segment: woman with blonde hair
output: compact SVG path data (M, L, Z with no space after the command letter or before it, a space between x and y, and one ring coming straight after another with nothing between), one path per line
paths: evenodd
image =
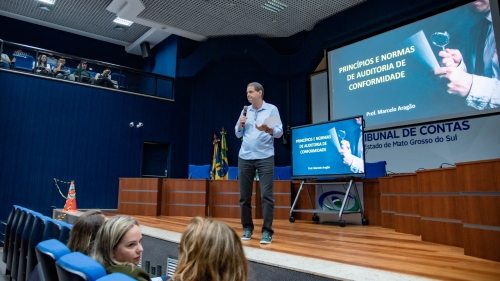
M86 255L90 255L98 231L105 220L104 216L100 210L89 210L79 216L74 225L70 233L70 236L68 242L68 248L73 252L80 252Z
M127 216L115 216L105 221L97 234L91 256L103 266L108 274L116 272L120 272L140 281L151 281L148 273L137 265L139 264L143 250L142 243L142 235L137 221ZM166 280L166 277L162 277L158 280Z
M178 263L174 274L171 279L174 281L246 281L248 277L248 262L244 254L242 244L240 239L234 230L225 223L207 218L195 217L188 226L184 232L181 238L179 249Z

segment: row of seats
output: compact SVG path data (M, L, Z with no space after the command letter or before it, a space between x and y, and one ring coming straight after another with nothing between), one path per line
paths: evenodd
M189 165L188 178L195 179L210 179L211 165ZM274 180L291 180L291 166L285 166L283 167L275 167L274 174ZM234 167L230 166L228 170L228 180L238 180L238 167Z
M33 67L35 60L32 56L20 55L19 56L15 56L16 60L13 69L17 69L29 71L33 71ZM120 89L124 89L125 87L125 75L117 73L111 73L111 75L110 79L117 82ZM95 77L97 73L92 71L90 71L92 75L92 77ZM68 67L72 73L74 72L74 68Z
M135 279L121 273L114 273L107 275L103 266L95 260L80 252L75 252L71 253L70 249L66 245L55 239L52 239L40 242L37 246L37 255L44 280L63 281L130 281Z
M34 211L18 206L14 206L9 215L6 227L2 260L6 265L6 273L10 273L11 278L15 280L22 281L27 280L38 262L35 253L35 247L39 242L50 239L57 239L65 243L67 242L72 226L64 222L52 219Z
M37 264L42 261L39 258L44 257L38 246L41 242L50 240L55 241L65 246L69 238L72 225L66 223L61 221L52 219L39 213L20 206L14 205L7 219L2 260L6 265L6 275L10 275L11 280L22 281L28 280L30 275L34 273ZM46 278L44 280L57 280L59 279ZM60 279L64 281L70 279ZM124 279L114 279L117 280L126 280ZM82 280L90 280L88 279L79 279ZM43 267L41 266L42 271L43 273Z

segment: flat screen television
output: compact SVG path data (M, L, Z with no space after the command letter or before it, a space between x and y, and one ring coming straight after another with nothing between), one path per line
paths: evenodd
M364 176L365 170L364 143L363 136L364 123L362 115L349 118L308 125L295 127L291 128L292 156L292 178L297 179L327 178L342 177L359 177Z

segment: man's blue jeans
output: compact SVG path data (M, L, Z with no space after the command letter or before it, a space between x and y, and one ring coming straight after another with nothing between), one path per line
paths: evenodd
M238 157L238 173L240 192L241 221L243 229L254 230L254 226L252 218L252 209L251 202L253 181L254 179L256 170L258 170L258 174L259 178L262 204L264 223L263 221L262 232L266 231L272 235L274 232L272 229L272 225L274 214L274 155L268 158L255 160L245 160Z

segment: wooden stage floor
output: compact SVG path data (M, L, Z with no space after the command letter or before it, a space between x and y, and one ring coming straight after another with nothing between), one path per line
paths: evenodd
M277 252L352 265L441 280L500 280L500 263L477 258L464 255L463 248L449 246L420 241L420 236L398 233L393 230L376 226L368 226L348 225L343 228L333 224L319 224L308 221L297 220L294 224L284 220L274 220L273 225L274 232L272 245L260 245L260 228L263 221L258 219L253 221L257 227L252 240L243 242L244 246ZM161 216L157 217L139 216L132 216L142 225L174 232L182 233L190 221L191 217L173 217ZM229 224L238 234L242 236L241 226L238 219L232 219L216 218ZM113 216L117 213L104 213L108 216Z

